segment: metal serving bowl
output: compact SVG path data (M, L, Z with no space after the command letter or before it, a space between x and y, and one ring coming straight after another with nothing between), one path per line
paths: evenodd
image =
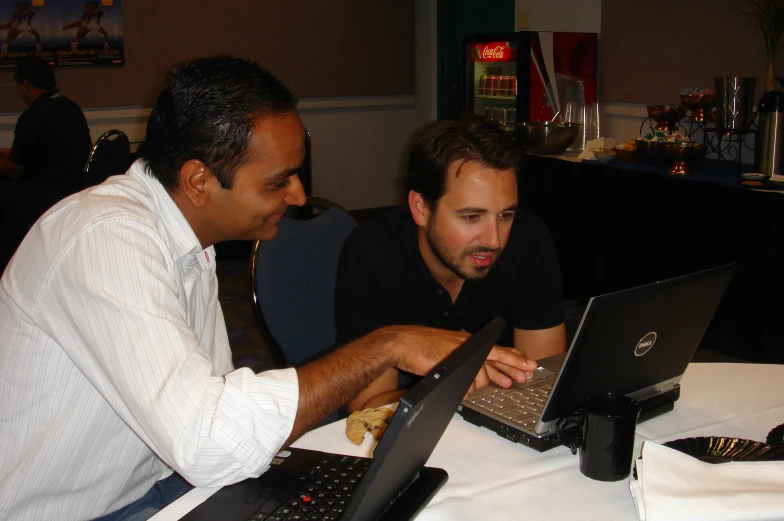
M668 173L675 175L688 175L692 173L691 167L697 162L703 160L705 155L705 150L703 145L695 142L681 143L667 142L669 143L660 143L660 149L664 157L665 163L669 165Z
M646 106L648 114L656 123L655 130L670 132L676 131L680 123L680 120L684 118L686 114L686 109L684 106L656 105Z
M515 129L517 138L522 144L528 152L544 155L562 154L574 141L577 135L581 125L577 123L545 122L521 122L517 124Z

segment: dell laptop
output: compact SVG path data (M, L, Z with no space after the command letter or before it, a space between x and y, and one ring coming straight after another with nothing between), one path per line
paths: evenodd
M346 456L302 449L290 448L280 453L269 470L259 477L224 487L184 517L182 521L239 521L252 520L275 521L285 519L336 521L411 520L426 506L448 477L444 470L424 466L503 329L505 322L497 317L469 339L405 394L376 448L372 459Z
M642 407L640 421L646 420L673 409L680 394L680 381L704 334L734 274L736 264L727 265L656 283L590 298L574 338L567 352L541 361L532 379L505 389L492 385L478 390L461 403L457 410L467 421L488 428L509 439L543 451L561 444L555 428L558 420L576 412L583 397L590 394L611 392L627 395L639 401Z

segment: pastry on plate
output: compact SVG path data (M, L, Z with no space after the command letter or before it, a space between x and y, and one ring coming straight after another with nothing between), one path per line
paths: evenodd
M355 445L361 445L366 432L370 432L377 441L385 430L394 412L390 409L381 407L383 408L370 408L352 413L346 420L346 435Z

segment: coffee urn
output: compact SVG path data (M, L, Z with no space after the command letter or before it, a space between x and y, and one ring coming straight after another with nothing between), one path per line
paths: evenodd
M784 167L781 163L784 159L784 92L778 91L769 91L764 94L758 105L759 113L759 128L755 144L755 168L767 177L776 180L784 180Z

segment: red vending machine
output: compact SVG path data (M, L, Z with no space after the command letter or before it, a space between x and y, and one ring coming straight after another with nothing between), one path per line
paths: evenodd
M462 83L461 110L473 112L499 122L506 130L513 131L516 122L531 121L549 121L558 113L562 114L568 101L587 103L597 101L597 33L526 32L469 36L464 41L465 79Z

